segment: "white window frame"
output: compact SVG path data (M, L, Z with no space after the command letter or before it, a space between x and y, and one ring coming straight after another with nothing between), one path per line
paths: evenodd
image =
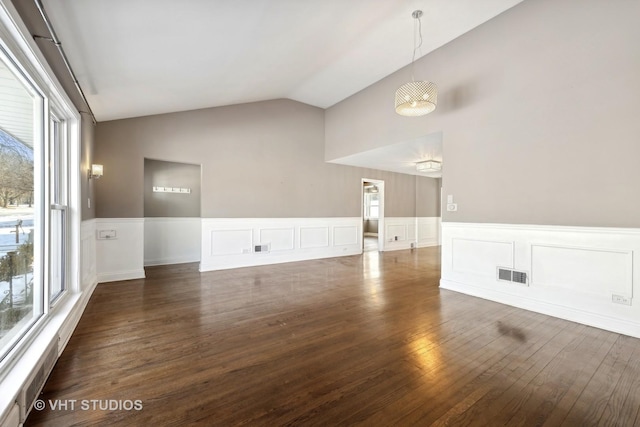
M368 220L378 220L380 216L380 198L379 193L372 193L364 192L364 218ZM376 207L378 208L378 215L374 216L371 215L372 200L374 194L378 198Z
M66 290L52 304L48 299L48 244L43 244L44 252L39 259L34 258L34 275L39 274L43 283L46 300L43 307L44 313L40 318L0 362L0 389L4 390L0 395L0 423L15 402L19 391L26 381L51 341L64 330L72 329L79 317L86 302L81 300L82 294L80 279L80 227L81 221L80 164L80 115L56 78L10 0L0 0L0 45L9 57L29 79L34 87L44 95L43 121L37 131L43 135L43 146L45 150L49 143L49 115L53 109L59 119L65 121L67 141L67 176L68 188L67 201L68 205L67 224L67 269ZM43 236L48 230L45 223L50 207L50 202L48 194L40 204L42 212L35 214L34 226L39 226ZM34 160L34 182L39 182L46 194L50 188L44 164Z

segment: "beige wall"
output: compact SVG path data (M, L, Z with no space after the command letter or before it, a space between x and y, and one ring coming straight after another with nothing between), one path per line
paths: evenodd
M637 195L640 124L636 114L640 109L640 57L638 53L640 2L624 0L527 0L416 62L415 77L432 80L439 85L439 105L434 113L418 119L397 116L393 110L393 95L397 87L411 77L406 68L326 110L326 159L330 160L369 149L408 140L437 131L443 131L444 156L443 195L452 194L459 211L443 213L445 221L634 227L640 227L640 199Z
M439 179L417 176L416 177L416 217L441 217L440 200L440 196L441 180Z
M411 217L415 215L415 176L324 163L324 110L289 100L269 101L98 123L96 130L95 162L104 164L105 176L95 184L97 217L143 217L144 158L202 165L202 194L201 209L203 217L256 217L260 218L295 217L355 217L361 215L361 178L384 179L386 193L385 216Z

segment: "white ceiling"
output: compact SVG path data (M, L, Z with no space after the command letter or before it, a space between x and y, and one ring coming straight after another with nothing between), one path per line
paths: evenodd
M517 4L520 0L184 0L44 0L45 8L98 121L102 121L272 99L288 98L325 109L410 63L413 46L413 9L424 10L422 21L424 41L421 54L426 54Z
M415 139L378 148L334 160L330 163L335 163L353 166L363 167L400 173L435 178L440 178L442 175L441 171L430 173L418 172L415 165L417 161L436 160L442 162L442 132L438 132Z

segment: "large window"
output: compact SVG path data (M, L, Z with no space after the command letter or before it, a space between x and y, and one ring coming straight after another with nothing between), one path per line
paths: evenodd
M43 118L43 98L5 53L0 50L0 326L0 357L4 355L25 333L44 312L44 298L40 265L36 266L36 260L42 261L42 219L43 201L41 185L36 181L36 164L43 164L37 160L43 153L41 125Z
M69 259L71 244L70 209L69 202L77 191L70 188L70 142L73 138L68 119L70 116L77 124L77 117L60 96L47 76L21 53L17 55L7 47L7 37L0 39L0 366L5 366L9 354L17 354L30 336L38 332L65 297L72 277Z

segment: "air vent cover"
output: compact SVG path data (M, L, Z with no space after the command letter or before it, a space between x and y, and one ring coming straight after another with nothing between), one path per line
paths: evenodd
M517 271L512 269L501 267L497 267L497 279L500 281L506 281L514 283L523 284L528 286L528 273L523 271Z
M527 283L527 272L513 271L512 274L512 281L516 283L525 284Z
M502 268L498 268L498 278L499 280L510 281L512 280L512 274L511 270L506 269Z
M21 421L24 422L35 401L43 387L57 360L58 356L58 351L59 337L56 335L54 339L49 345L46 351L39 362L39 364L30 376L30 379L20 392L18 403L21 408Z

